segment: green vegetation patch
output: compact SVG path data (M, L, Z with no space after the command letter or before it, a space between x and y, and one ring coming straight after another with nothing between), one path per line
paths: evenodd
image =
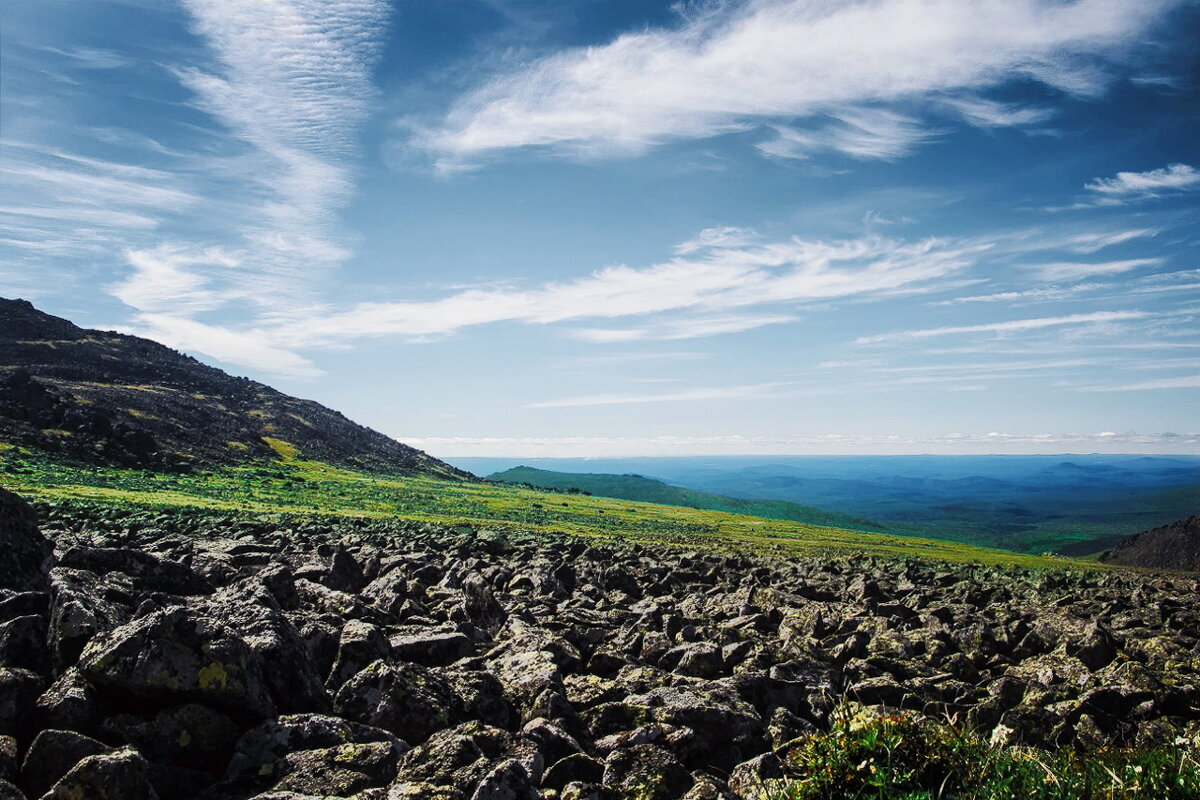
M301 460L286 441L265 439L283 459L180 473L167 473L86 465L19 448L0 452L0 479L6 487L31 498L85 501L141 508L190 507L235 512L240 515L283 514L391 519L502 531L575 535L613 541L749 551L766 555L789 556L818 551L831 554L905 557L1033 568L1101 568L1081 561L1054 557L1037 557L943 541L878 534L705 510L548 492L516 486L405 475L384 475L339 468L320 462Z
M795 739L786 761L787 779L765 782L760 796L765 800L1037 800L1192 800L1200 796L1200 761L1196 742L1178 740L1173 747L1148 747L1143 749L1078 751L1067 749L1052 753L1028 747L992 744L950 722L941 722L913 713L878 714L849 703L835 714L831 730Z

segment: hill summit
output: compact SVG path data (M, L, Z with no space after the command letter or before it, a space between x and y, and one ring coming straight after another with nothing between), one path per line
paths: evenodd
M173 471L201 464L232 464L260 458L297 457L353 468L464 479L472 476L314 402L292 397L248 378L232 376L158 343L136 336L80 328L67 320L41 312L27 301L0 298L0 442L31 447L95 463Z

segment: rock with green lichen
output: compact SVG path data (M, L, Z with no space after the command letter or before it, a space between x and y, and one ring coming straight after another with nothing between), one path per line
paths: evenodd
M175 704L191 701L209 704L239 719L255 721L276 715L276 708L268 693L261 661L237 633L220 621L180 606L175 606L135 620L91 641L83 651L80 661L80 670L101 691L115 697L129 696L165 704Z

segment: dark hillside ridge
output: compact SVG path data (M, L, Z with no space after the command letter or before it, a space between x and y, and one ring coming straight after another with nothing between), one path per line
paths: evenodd
M738 498L690 490L653 478L635 474L571 473L549 471L526 466L520 466L487 476L488 480L562 491L576 491L604 497L739 514L870 532L888 532L887 526L871 520L778 499Z
M124 334L79 328L69 321L40 312L27 301L0 298L0 443L32 447L94 463L160 470L180 470L195 465L219 465L290 455L346 467L462 479L473 476L355 422L315 402L292 397L250 379L232 376L151 340Z
M1200 514L1186 519L1130 536L1099 556L1101 562L1119 565L1200 572Z

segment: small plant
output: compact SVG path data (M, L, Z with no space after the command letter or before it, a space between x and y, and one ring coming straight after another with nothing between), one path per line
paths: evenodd
M875 713L849 703L834 714L830 731L807 735L795 742L787 758L788 777L765 794L772 800L1194 800L1200 797L1200 764L1195 747L1182 740L1175 745L1131 750L1063 751L1052 753L1025 747L992 745L951 722L936 721L915 713Z

